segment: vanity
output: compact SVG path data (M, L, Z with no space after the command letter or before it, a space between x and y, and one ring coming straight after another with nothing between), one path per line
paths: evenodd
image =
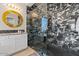
M6 35L8 34L0 35L0 57L2 54L2 56L6 55L10 55L19 51L23 49L27 48L27 34L23 34L25 33L21 34L15 34L9 35L11 34Z

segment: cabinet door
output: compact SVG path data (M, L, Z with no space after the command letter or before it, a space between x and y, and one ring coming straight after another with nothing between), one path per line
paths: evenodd
M10 46L8 36L0 36L0 53L4 54L2 53L6 54L4 53L9 53L10 49L9 44Z
M26 37L28 36L22 35L17 35L16 38L15 43L16 41L15 45L16 43L16 50L18 51L26 48L27 46L27 40L26 42L27 38Z
M9 45L8 36L0 36L0 46L8 46Z
M15 36L13 35L11 35L7 38L9 38L9 47L11 51L11 53L14 53L15 51Z

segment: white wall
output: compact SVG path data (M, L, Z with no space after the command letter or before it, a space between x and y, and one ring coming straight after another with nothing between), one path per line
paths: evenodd
M21 4L17 3L18 4L11 4L13 5L17 8L21 10L17 10L14 8L9 7L8 5L3 3L4 4L0 4L0 30L9 30L20 29L24 30L22 29L26 29L26 5L25 4ZM22 26L17 28L11 28L4 24L2 20L2 14L6 11L8 10L14 10L18 12L23 16L23 21L24 19Z

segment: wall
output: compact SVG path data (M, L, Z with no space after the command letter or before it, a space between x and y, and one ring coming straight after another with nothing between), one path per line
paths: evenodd
M8 4L0 4L0 30L14 30L14 29L18 29L21 30L22 29L23 30L23 29L26 29L26 5L25 4L11 4L11 5L14 5L14 7L9 7ZM8 10L14 10L20 13L23 16L23 23L21 27L18 27L18 28L11 28L9 27L2 22L2 15L4 12ZM18 9L20 9L20 10L16 10L17 7ZM13 8L16 7L16 8Z

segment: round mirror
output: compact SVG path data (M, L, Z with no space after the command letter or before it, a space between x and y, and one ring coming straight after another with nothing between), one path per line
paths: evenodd
M9 10L5 12L4 12L2 16L2 21L8 26L12 28L16 28L21 26L23 22L23 18L20 13L17 12L13 10Z

